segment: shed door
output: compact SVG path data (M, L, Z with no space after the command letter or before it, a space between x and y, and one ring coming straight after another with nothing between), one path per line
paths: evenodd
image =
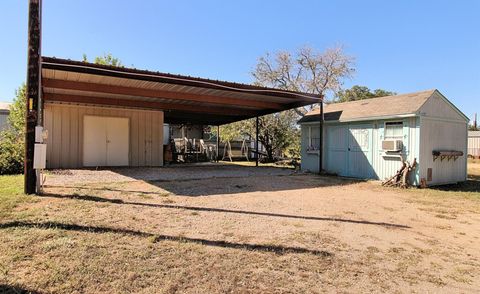
M101 117L97 116L84 116L84 138L83 161L84 166L88 167L97 166L127 166L129 162L129 122L128 118Z
M347 169L347 145L348 143L347 138L348 126L344 125L339 125L337 126L328 126L326 129L327 135L326 142L327 152L326 165L326 170L342 176L348 176Z
M348 176L362 178L370 178L372 175L372 162L371 158L372 144L372 125L349 125L348 152Z

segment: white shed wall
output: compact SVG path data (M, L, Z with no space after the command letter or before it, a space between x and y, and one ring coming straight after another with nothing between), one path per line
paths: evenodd
M428 179L428 168L432 168L432 181L427 181L427 185L437 185L453 183L465 181L467 177L467 122L457 121L452 121L433 118L421 117L420 162L420 178ZM451 160L444 159L442 162L439 158L433 161L432 151L447 150L463 151L464 155L456 160L450 159Z
M462 121L466 122L467 120L459 110L451 103L437 91L425 102L425 104L420 108L419 113L420 115L426 117L433 117L445 119L458 121Z
M130 122L129 151L129 166L163 166L163 127L164 117L162 111L155 111L105 107L47 103L44 110L45 120L44 128L48 130L47 149L47 168L79 168L83 167L83 124L85 115L103 116L129 118Z
M453 183L465 181L467 177L467 128L468 120L454 105L438 92L435 92L433 96L420 108L420 132L421 136L420 143L420 178L427 178L427 185L437 185ZM442 160L438 159L433 161L432 151L449 150L462 151L465 155L454 160ZM428 169L432 167L432 181L428 181Z

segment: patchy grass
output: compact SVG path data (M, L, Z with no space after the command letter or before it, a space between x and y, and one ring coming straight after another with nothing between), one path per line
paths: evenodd
M324 272L334 263L334 259L320 255L302 254L285 254L237 249L215 248L195 243L163 240L153 237L146 238L112 233L101 233L97 234L59 229L29 228L17 228L9 231L8 236L2 237L3 248L13 248L2 255L3 274L0 274L0 281L17 285L28 285L30 289L56 292L107 293L128 293L142 291L146 293L190 293L273 292L291 288L291 284L295 284L299 292L306 292L317 287L317 283L334 278L334 274L323 276ZM19 265L28 264L27 268ZM21 248L29 248L28 252Z
M468 180L462 183L447 185L433 187L425 189L410 189L409 191L416 196L415 201L425 204L433 205L439 207L444 207L449 208L449 201L463 202L469 207L465 210L480 212L480 163L476 163L477 161L469 159L468 164ZM464 202L474 200L474 205L470 202ZM437 217L446 217L441 215L440 215Z
M412 189L413 193L417 196L421 196L427 200L429 199L431 200L438 201L439 205L442 205L442 200L472 200L480 203L480 181L469 181L462 183L452 185L448 185L423 189Z
M101 183L73 186L59 186L47 188L45 197L29 197L22 195L22 177L0 177L0 197L7 205L0 211L9 211L0 221L0 292L84 293L221 293L238 292L243 293L394 292L398 289L407 292L454 292L459 289L471 290L479 288L480 258L476 245L480 236L480 220L477 216L462 219L462 213L478 203L475 198L461 198L463 202L452 201L454 195L432 195L415 202L408 202L412 194L403 190L382 188L371 182L357 182L313 175L297 175L180 181L175 182L176 189L169 193L165 192L173 183L136 181L121 183ZM410 189L422 193L454 193L450 191ZM190 193L191 188L198 189L198 193ZM423 205L435 201L437 206ZM21 214L28 209L29 215Z
M22 203L28 202L32 202L35 200L33 197L24 195L23 192L23 175L2 175L0 178L0 219L10 216L15 208Z

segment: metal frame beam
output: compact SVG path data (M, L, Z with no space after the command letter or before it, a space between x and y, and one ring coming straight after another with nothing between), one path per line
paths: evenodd
M259 118L257 115L256 120L256 137L255 146L256 154L255 158L256 162L256 167L260 166L259 165L259 148L258 144L259 138Z
M223 115L228 114L232 116L237 116L256 115L256 111L241 109L235 110L224 107L211 107L194 105L170 103L155 101L134 100L99 97L78 95L71 95L51 93L45 93L44 96L45 101L91 104L98 105L119 106L123 107L144 108L160 110L166 111L171 110L177 110L195 113L216 114Z
M222 105L227 105L241 107L263 108L278 110L283 110L282 106L278 103L225 97L211 95L187 93L159 90L148 89L135 87L129 87L117 85L111 85L95 83L62 80L48 79L43 79L42 83L45 88L49 88L69 90L83 91L103 93L136 96L165 99L172 99L176 100L203 103L208 103Z
M324 108L323 101L321 101L320 104L320 119L319 124L320 122L319 129L320 134L319 139L319 155L318 153L319 159L319 169L318 173L321 174L323 170L323 163L324 137L323 139L324 133L323 131L324 127Z
M216 147L216 161L218 164L219 160L219 152L220 136L220 127L221 126L217 125L217 130Z

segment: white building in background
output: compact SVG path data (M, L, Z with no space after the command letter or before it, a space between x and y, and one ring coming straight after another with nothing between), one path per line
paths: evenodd
M468 155L472 157L479 157L480 159L480 131L469 131L468 134Z
M0 132L6 128L8 123L8 118L10 111L10 103L2 102L0 102Z

